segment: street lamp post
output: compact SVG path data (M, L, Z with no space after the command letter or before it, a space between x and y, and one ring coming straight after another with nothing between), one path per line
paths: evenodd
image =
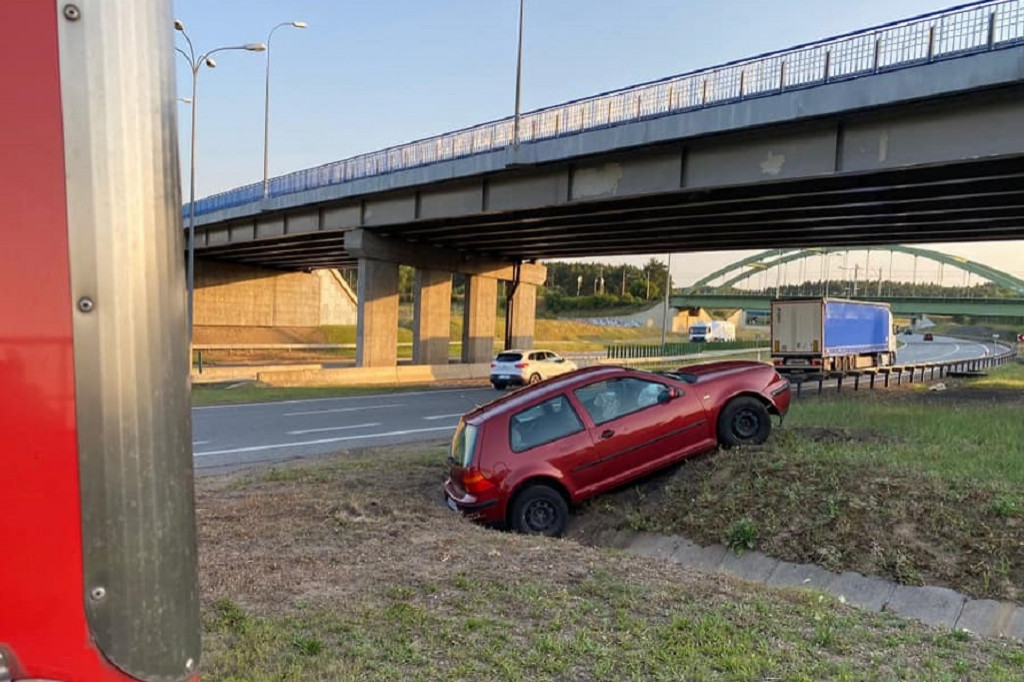
M190 347L190 358L189 363L191 368L191 348L193 337L194 262L195 212L196 129L198 102L198 74L204 64L209 68L215 68L216 62L211 58L215 53L232 50L243 50L257 52L266 50L264 43L251 43L242 45L219 47L197 56L192 42L180 20L174 20L174 29L181 33L188 47L187 52L179 47L174 49L185 58L191 70L192 76L192 94L190 99L191 111L191 125L189 191L189 213L187 247L187 331Z
M520 140L521 98L522 64L523 48L524 12L524 0L520 0L519 7L518 41L516 79L515 92L515 108L513 126L513 144L518 147Z
M293 21L291 22L283 22L273 27L268 34L265 45L267 57L266 62L265 89L265 110L264 133L263 176L263 199L269 198L269 114L271 43L274 32L279 28L288 26L298 28L307 28L308 24L302 21Z

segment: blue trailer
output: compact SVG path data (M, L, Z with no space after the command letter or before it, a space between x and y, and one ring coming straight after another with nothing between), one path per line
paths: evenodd
M773 363L779 371L794 372L816 372L845 371L890 366L896 363L896 341L890 307L884 303L827 298L789 299L773 301L771 313L771 335Z

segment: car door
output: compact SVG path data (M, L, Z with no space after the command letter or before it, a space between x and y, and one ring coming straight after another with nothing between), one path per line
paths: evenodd
M514 462L517 473L517 479L539 474L549 474L552 467L566 479L571 492L593 486L604 470L599 467L584 466L593 459L593 442L588 427L564 393L525 408L509 417L509 437L510 461Z
M665 380L628 375L593 382L572 391L587 419L594 445L594 458L587 464L602 467L602 480L595 482L600 489L606 489L653 471L681 458L706 449L714 444L711 426L701 402L682 386Z
M546 361L550 367L550 371L551 375L563 374L572 370L573 366L567 362L559 355L552 352L547 352Z

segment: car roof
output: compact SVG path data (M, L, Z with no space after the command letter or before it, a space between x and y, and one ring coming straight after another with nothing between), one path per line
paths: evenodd
M632 370L618 366L596 365L553 377L541 382L499 397L483 405L478 406L464 415L465 421L475 421L509 411L521 409L537 400L542 400L562 392L584 380L592 380L604 377L612 377Z
M555 353L552 350L544 348L533 348L527 349L513 348L504 350L498 352L497 355L508 353L518 353L522 354L534 352L548 352Z

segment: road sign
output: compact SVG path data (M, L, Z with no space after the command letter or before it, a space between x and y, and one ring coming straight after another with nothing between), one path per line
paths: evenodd
M1020 343L1024 343L1024 333L1017 335L1017 342Z

